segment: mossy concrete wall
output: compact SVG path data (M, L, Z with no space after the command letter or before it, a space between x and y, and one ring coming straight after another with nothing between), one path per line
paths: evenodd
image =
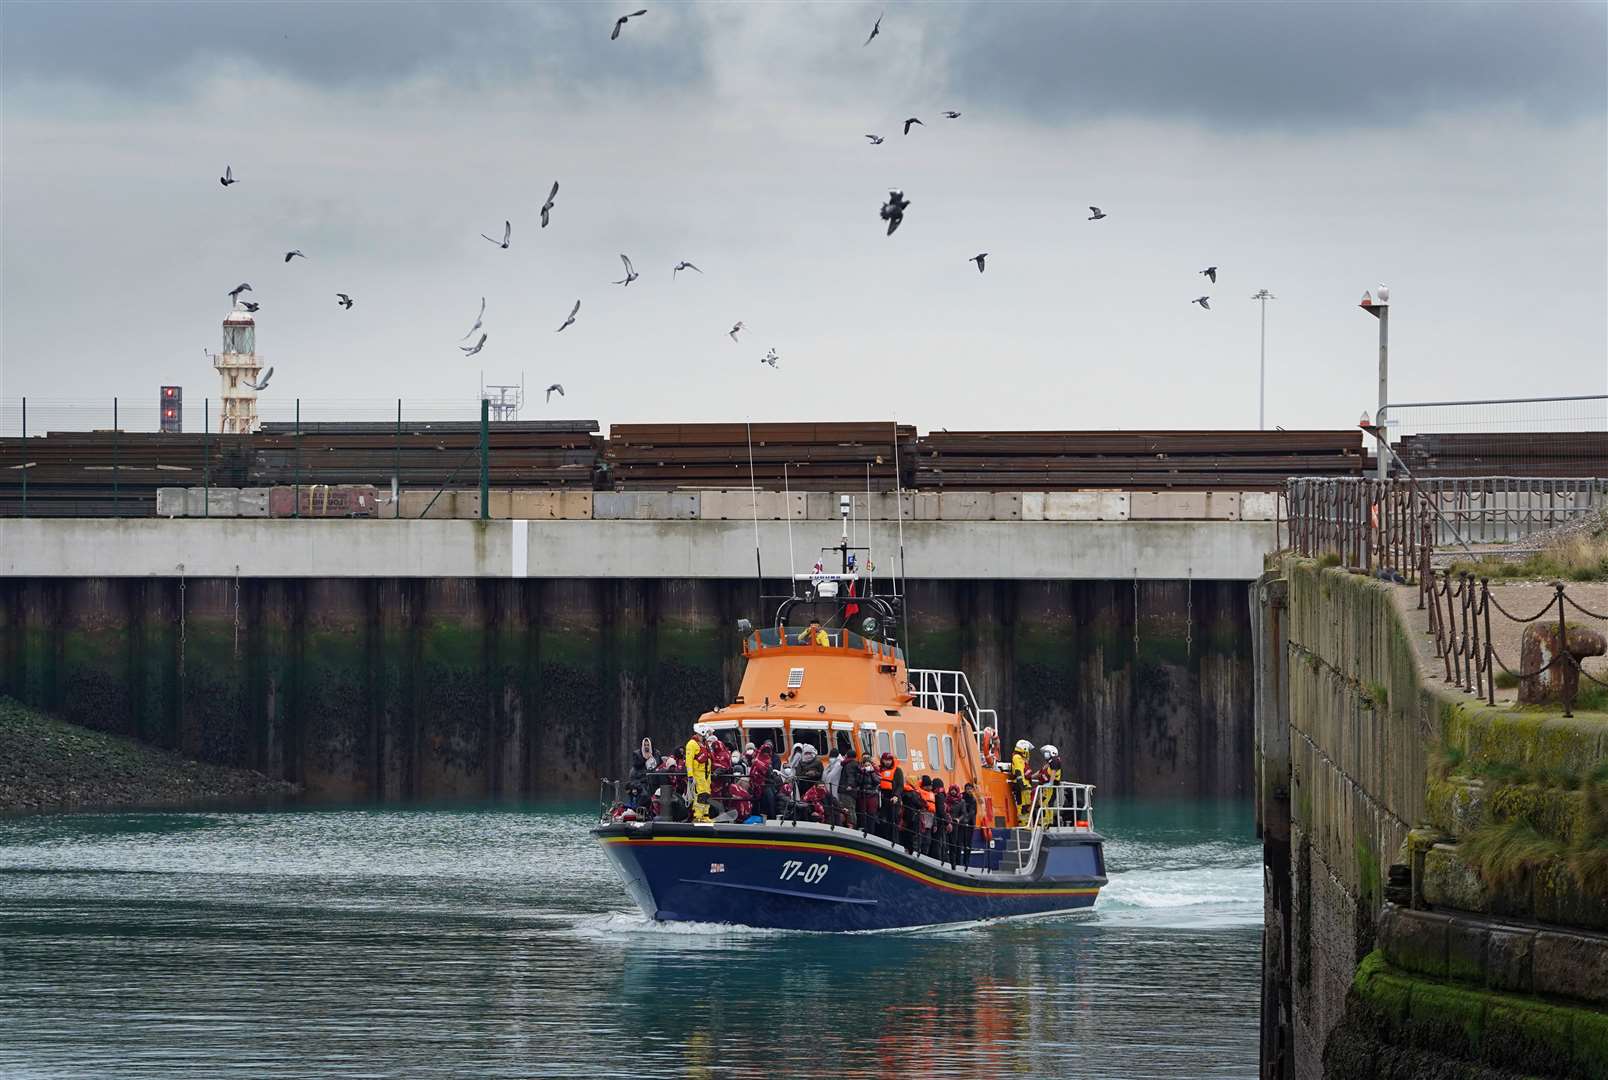
M311 795L340 800L495 799L592 795L599 776L619 775L637 738L684 741L691 718L733 696L742 675L734 622L761 615L754 582L701 579L272 578L0 579L0 691L93 728L127 734L213 762L248 767L303 784ZM999 710L1007 737L1057 743L1077 775L1121 794L1203 796L1247 794L1251 785L1251 675L1248 610L1243 582L1160 582L912 581L911 653L919 666L964 668L984 702Z
M1335 1071L1339 1057L1325 1067L1325 1046L1339 1029L1348 1069L1378 1067L1380 1075L1422 1065L1423 1055L1364 1045L1398 1031L1357 1006L1357 966L1375 950L1386 879L1393 863L1410 869L1411 898L1452 911L1594 930L1608 929L1608 898L1589 878L1603 819L1591 784L1608 760L1608 725L1601 716L1572 719L1494 709L1422 679L1418 659L1389 585L1305 561L1288 559L1259 586L1255 625L1275 628L1259 639L1258 740L1263 778L1281 776L1280 711L1287 711L1288 788L1264 782L1258 801L1264 832L1270 920L1264 957L1263 1076L1316 1078ZM1537 857L1501 867L1465 841L1493 821L1505 828L1521 821ZM1502 1067L1472 1050L1446 1076ZM1288 895L1287 929L1273 925L1280 895ZM1280 795L1287 793L1288 840L1279 836ZM1426 984L1420 1003L1451 998ZM1274 989L1288 986L1287 1011ZM1413 1039L1435 1039L1421 1024ZM1287 610L1274 611L1281 593L1287 596Z

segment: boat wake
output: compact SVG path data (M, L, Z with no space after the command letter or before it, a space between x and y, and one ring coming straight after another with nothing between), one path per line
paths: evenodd
M1259 864L1239 867L1203 866L1190 868L1144 869L1112 874L1094 909L1100 924L1137 924L1183 928L1206 928L1260 925L1263 915L1262 876Z

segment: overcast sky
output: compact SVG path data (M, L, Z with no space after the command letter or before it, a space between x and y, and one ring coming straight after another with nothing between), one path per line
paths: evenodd
M564 383L569 397L527 407L524 416L630 421L887 419L930 428L1255 427L1259 287L1279 296L1268 308L1268 426L1347 427L1375 403L1376 322L1354 306L1380 280L1392 287L1392 397L1399 401L1608 391L1608 7L1601 3L1451 4L651 4L611 42L612 19L637 4L26 3L0 5L3 75L3 322L0 326L0 418L14 434L18 399L30 398L30 429L76 427L63 402L121 396L134 427L152 422L157 384L183 383L192 421L217 382L202 348L217 348L233 285L253 283L260 350L277 371L262 414L381 415L380 398L471 416L478 382ZM888 238L876 211L893 186L912 203L900 232ZM472 359L455 347L485 296L488 345ZM538 210L553 179L562 184L549 229ZM507 218L514 224L509 251L484 242ZM620 288L622 251L643 276ZM725 333L739 319L752 329L735 345ZM576 325L553 333L578 298ZM707 273L670 273L685 258ZM884 9L881 36L861 44Z

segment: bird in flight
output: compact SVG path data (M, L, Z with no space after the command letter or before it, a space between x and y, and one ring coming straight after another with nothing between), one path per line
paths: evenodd
M968 261L976 262L979 273L983 273L985 268L985 260L987 256L988 252L983 252L972 257Z
M765 357L761 358L761 363L770 365L773 369L778 369L779 357L773 347L767 353Z
M1210 308L1210 296L1201 296L1191 301L1191 303L1198 304L1204 309L1209 310Z
M862 47L868 46L873 39L880 34L880 23L885 15L885 11L880 14L873 27L868 37Z
M947 110L942 113L947 118L954 119L958 118L962 115L960 111Z
M477 342L472 346L459 346L460 350L464 352L466 357L476 355L483 348L487 341L488 335L483 332Z
M1217 266L1211 266L1199 272L1202 276L1207 276L1214 285L1217 279Z
M610 36L610 40L616 40L619 36L622 29L629 19L645 15L647 12L646 8L619 17L614 24L613 30Z
M738 333L746 329L745 323L741 321L737 321L729 332L729 335L735 343L736 342Z
M465 340L482 327L482 321L486 305L485 298L482 296L480 310L472 327L460 340Z
M248 312L254 313L260 309L260 303L256 302L240 302L240 306Z
M348 310L353 306L353 300L348 294L342 293L337 293L338 300L337 301L339 305Z
M243 382L249 387L254 390L260 391L266 389L274 372L274 368L271 365L262 376L258 382L243 378Z
M559 189L559 182L555 180L549 195L540 210L541 226L543 228L547 227L549 220L549 215L554 205L554 201Z
M1087 219L1091 221L1103 219L1107 216L1098 206L1090 206L1091 216Z
M634 270L631 261L625 254L621 253L620 257L625 268L626 276L622 279L613 283L627 286L639 276Z
M301 257L305 259L306 257L304 253L298 249L287 252L284 257L284 262L289 263L293 257Z
M249 291L253 291L252 286L248 283L243 283L228 292L232 301L238 301L240 294Z
M575 322L576 317L582 302L578 299L575 303L565 322L554 332L560 332Z
M903 123L903 134L908 135L912 125L926 126L918 118L912 117L906 119Z
M505 220L505 229L504 236L499 245L503 249L508 249L511 237L511 223ZM485 234L480 234L482 237L495 244L500 243L495 239Z
M225 174L219 180L221 185L227 187L237 182L232 175L232 166L226 165Z
M892 190L886 203L881 207L880 214L882 219L888 222L887 235L891 236L902 222L904 212L910 202L905 198L902 191Z
M690 262L684 261L680 261L673 269L673 277L683 269L689 269L697 272L701 274L703 273L700 269Z
M885 141L883 136L872 134L866 134L865 137L869 140L871 145L881 145Z
M553 393L556 392L562 397L566 395L563 386L558 383L550 384L546 389L546 399L549 403Z

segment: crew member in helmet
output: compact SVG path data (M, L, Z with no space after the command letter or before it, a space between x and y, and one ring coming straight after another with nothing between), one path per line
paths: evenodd
M1019 817L1027 814L1030 808L1032 793L1032 787L1029 781L1028 768L1033 748L1032 744L1026 739L1018 739L1012 755L1009 773L1009 781L1017 803Z
M708 799L711 789L711 758L704 744L703 737L695 731L685 746L686 768L692 790L688 794L692 802L693 821L709 821L709 804Z
M1039 798L1044 808L1043 820L1046 825L1060 825L1063 808L1062 791L1059 787L1062 777L1062 762L1057 748L1052 744L1045 744L1041 750L1043 764L1038 774L1042 777L1040 783L1055 785Z

